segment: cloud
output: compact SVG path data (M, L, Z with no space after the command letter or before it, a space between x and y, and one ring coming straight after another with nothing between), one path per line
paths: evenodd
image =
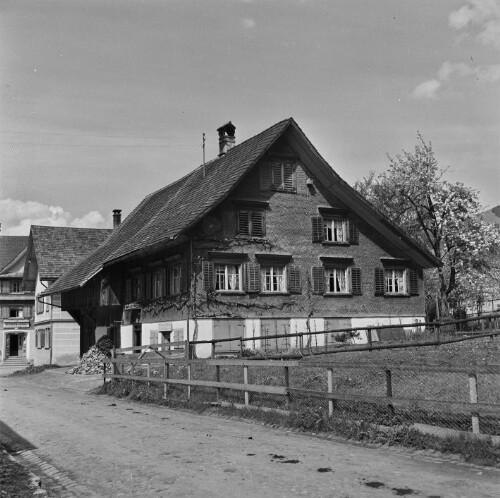
M484 67L478 66L472 66L462 62L454 63L446 60L437 72L437 78L426 81L418 85L412 92L412 97L418 99L438 99L438 90L443 88L444 84L450 85L455 79L463 79L469 77L474 77L477 83L492 83L500 80L500 64L495 64Z
M500 3L496 0L468 0L468 3L449 15L449 26L457 30L475 29L476 36L479 41L484 44L493 46L500 50Z
M412 96L417 99L437 99L437 92L441 85L441 82L435 79L430 80L420 84L412 91Z
M24 201L12 199L0 200L0 211L1 235L29 235L30 225L39 225L69 227L90 228L110 228L111 224L97 211L92 211L79 218L73 218L70 212L66 211L61 206L50 206L34 201Z
M247 29L251 29L255 27L256 26L256 22L254 19L248 18L243 18L241 22L242 22L243 27Z

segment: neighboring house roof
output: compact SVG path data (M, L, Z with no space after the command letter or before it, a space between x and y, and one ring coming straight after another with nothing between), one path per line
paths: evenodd
M55 280L92 253L109 237L113 230L109 229L76 228L70 227L38 226L33 224L30 233L30 251L34 252L37 261L39 277L43 280Z
M482 213L482 215L483 219L488 223L498 225L496 226L500 225L500 205L497 206Z
M28 242L28 236L0 236L0 272L5 269L8 265L14 261L27 246Z
M100 248L58 280L44 293L47 294L69 290L82 286L105 267L118 261L164 248L175 241L213 209L229 196L243 178L279 138L285 135L293 144L308 169L315 175L325 188L335 191L335 195L365 219L367 215L378 224L379 230L385 233L400 248L409 250L411 259L417 258L423 267L439 266L439 261L394 225L337 175L319 154L293 119L289 118L280 122L229 150L226 154L199 167L181 179L147 196L120 225ZM359 206L353 206L353 198Z

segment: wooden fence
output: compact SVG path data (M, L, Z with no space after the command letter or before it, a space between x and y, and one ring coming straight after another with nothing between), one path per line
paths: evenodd
M205 359L171 358L156 352L148 357L133 355L115 356L111 358L112 372L104 374L104 381L111 379L163 385L163 395L167 398L168 386L185 387L185 401L192 400L192 388L202 388L211 393L204 401L212 402L224 400L226 389L241 394L242 403L235 403L248 408L263 408L259 395L271 395L271 408L279 406L285 410L296 410L319 403L328 404L328 415L335 416L338 401L343 403L343 410L348 412L354 404L371 404L391 416L402 410L411 413L421 412L425 414L424 422L432 425L436 414L469 419L473 433L479 434L481 418L489 420L489 428L481 432L491 433L491 427L500 424L500 396L499 387L500 365L493 365L454 367L425 364L413 365L397 365L295 360ZM418 378L428 382L445 383L438 388L453 393L462 392L462 400L456 396L432 398L423 397L418 389L409 390L402 379ZM367 386L347 392L343 389L336 388L334 380L348 371L364 379ZM314 369L316 378L326 378L326 389L322 390L308 382L307 369ZM230 381L221 379L221 369L230 370ZM273 385L263 383L271 369ZM398 390L394 389L394 381L399 375ZM259 382L250 382L250 371ZM254 406L252 398L255 394L259 400ZM384 385L375 387L376 379ZM482 380L485 386L478 386L478 379ZM192 377L193 369L196 369L197 378ZM480 398L478 392L484 392L484 399ZM464 392L468 393L467 399L463 399ZM173 368L176 375L171 375ZM260 375L263 370L266 374Z

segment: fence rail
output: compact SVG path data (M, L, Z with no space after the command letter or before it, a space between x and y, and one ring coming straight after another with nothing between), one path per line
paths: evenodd
M148 356L133 354L111 357L112 372L104 374L104 380L126 380L153 388L163 388L163 398L187 401L195 399L205 403L226 402L247 408L270 409L289 413L307 410L322 411L330 417L348 416L354 420L368 420L375 423L390 423L395 420L407 423L423 423L429 425L500 436L500 364L480 365L440 365L423 363L416 365L332 361L296 360L202 359L176 358L158 355ZM145 352L149 346L141 346Z

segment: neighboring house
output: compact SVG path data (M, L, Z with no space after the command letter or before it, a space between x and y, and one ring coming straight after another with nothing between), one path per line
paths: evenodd
M27 246L27 260L24 271L23 287L35 293L36 299L36 312L34 316L34 332L29 339L29 357L35 365L52 364L66 365L75 363L81 354L80 343L80 328L68 312L61 310L59 293L39 299L39 294L64 273L97 249L108 237L113 230L46 226L38 226L32 225Z
M219 157L199 167L181 179L147 196L100 248L54 283L44 294L62 293L62 307L80 322L85 347L90 347L101 335L108 334L120 347L182 340L266 336L270 338L247 346L286 349L295 346L294 340L273 338L277 334L330 330L374 324L411 324L424 319L423 269L440 265L438 260L393 224L339 177L320 155L294 120L290 118L235 146L235 128L230 122L218 129L220 148ZM217 351L223 353L239 347L236 341L218 344ZM315 336L314 345L334 340L334 333ZM196 347L197 356L209 356L210 345Z
M22 279L26 257L26 252L28 237L24 236L0 236L0 363L8 359L21 358L27 359L28 355L28 337L33 325L32 321L34 301L34 293L22 291Z

